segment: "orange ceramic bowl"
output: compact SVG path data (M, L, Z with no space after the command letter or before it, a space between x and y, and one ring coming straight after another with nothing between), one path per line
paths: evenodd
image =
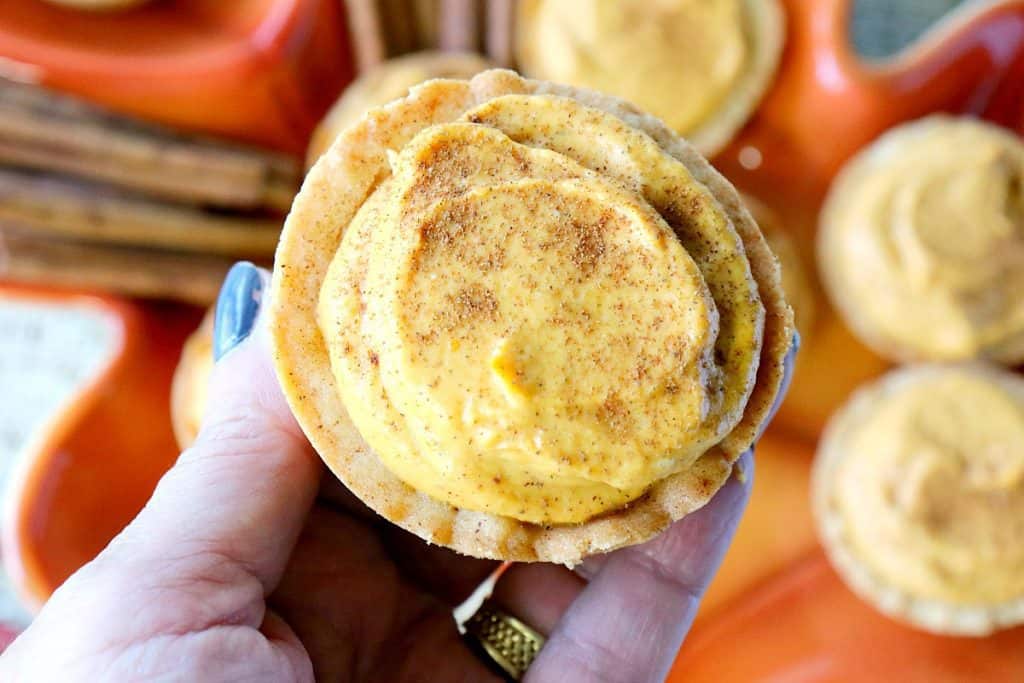
M980 683L1024 680L1024 626L982 639L942 637L920 632L882 616L848 590L819 551L814 551L745 595L728 609L697 625L684 644L669 679L670 683L750 683L754 681L788 681L804 683L834 683L888 681L907 683Z
M0 28L0 70L74 94L111 109L171 126L240 139L302 155L313 128L351 78L353 69L341 1L329 0L159 0L131 10L97 13L80 11L37 0L4 0Z
M713 162L740 188L758 197L782 217L784 226L792 232L805 263L812 264L818 208L835 172L855 153L891 126L937 111L974 114L1024 133L1024 0L989 0L967 3L933 27L911 47L884 63L860 60L850 42L850 18L853 0L785 0L788 25L786 46L776 81L747 127ZM776 420L776 426L815 442L826 419L858 385L884 372L890 365L860 344L828 306L825 294L819 290L820 309L814 329L806 336L791 393Z
M71 573L98 553L141 509L158 480L179 454L169 420L170 379L184 338L199 322L201 310L165 304L140 304L103 295L26 288L0 283L0 300L73 308L98 317L108 329L109 348L99 368L62 406L49 423L35 435L19 458L8 486L2 521L2 553L6 570L28 606L36 609Z

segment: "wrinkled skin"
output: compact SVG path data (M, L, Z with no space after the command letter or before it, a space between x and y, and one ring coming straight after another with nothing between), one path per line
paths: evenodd
M288 410L269 363L262 328L218 362L210 384L210 407L199 439L163 478L147 507L95 560L81 569L57 591L31 626L0 659L0 681L43 681L477 681L496 680L461 641L449 613L496 565L431 546L377 517L327 474ZM557 565L519 565L500 580L495 599L550 638L525 678L529 681L654 681L664 677L691 623L700 598L727 547L748 496L751 476L743 483L734 477L705 508L681 521L649 543L589 559L574 572ZM747 454L741 466L750 474L753 466Z

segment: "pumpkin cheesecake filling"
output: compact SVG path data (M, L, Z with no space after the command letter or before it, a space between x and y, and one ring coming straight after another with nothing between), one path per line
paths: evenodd
M910 366L894 372L862 390L832 421L821 444L815 475L815 503L825 545L841 572L857 590L885 611L937 632L979 634L1024 621L1024 452L1024 379L988 365L960 365Z
M861 455L844 464L836 479L837 502L849 513L851 539L879 572L915 595L958 603L995 603L1024 595L1024 532L1024 457L1017 446L1024 442L1024 404L1020 395L1014 396L995 383L964 373L950 371L888 400L862 424L846 446Z
M527 37L531 49L522 51L528 64L543 60L546 76L556 80L584 83L598 90L612 92L662 117L670 126L681 132L695 129L719 107L744 74L751 55L743 0L672 0L647 3L589 0L583 3L558 1L529 2L535 14L530 21L536 32ZM624 78L623 66L628 63L632 78ZM685 45L685 59L678 50ZM532 52L543 51L543 59Z
M406 97L372 111L338 136L309 172L285 225L275 260L268 315L275 369L289 405L315 449L342 483L380 515L427 540L476 557L574 564L584 557L647 540L712 499L763 427L779 391L793 332L792 312L782 293L777 262L736 192L695 150L658 120L613 97L492 69L467 81L433 80L412 88Z
M863 153L838 177L825 208L819 252L827 285L853 327L878 349L898 358L946 360L984 357L1012 364L1024 359L1024 145L1012 133L978 120L933 116L891 131Z
M774 74L783 43L784 25L782 11L773 0L610 0L524 0L518 4L517 59L527 74L613 93L655 114L707 154L718 151L749 117Z
M720 210L696 217L695 244L704 236L733 246L732 253L697 247L695 253L717 280L709 284L698 262L655 208L671 189L694 184L684 166L609 115L564 98L507 96L466 113L462 121L428 127L391 158L391 178L380 184L349 225L322 285L316 312L341 397L354 424L389 469L414 488L453 505L537 523L577 523L638 498L653 483L687 467L737 425L757 367L757 332L764 310L757 302L727 308L723 331L713 290L730 293L752 283L736 233ZM556 150L571 149L586 136L622 150L646 165L644 184L628 188ZM526 111L557 125L531 129L530 146L514 141L500 126L505 117L521 122ZM508 133L526 139L515 125Z

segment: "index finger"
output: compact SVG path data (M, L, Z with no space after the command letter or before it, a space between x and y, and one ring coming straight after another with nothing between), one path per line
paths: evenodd
M316 492L322 467L292 416L282 394L268 354L263 318L259 314L267 274L249 264L237 264L226 279L217 307L218 329L215 345L223 347L210 379L206 413L198 438L163 477L147 505L104 554L117 553L120 547L128 543L133 561L153 564L152 581L167 574L168 580L179 583L192 572L205 572L209 563L235 566L258 580L264 592L272 590L288 558Z

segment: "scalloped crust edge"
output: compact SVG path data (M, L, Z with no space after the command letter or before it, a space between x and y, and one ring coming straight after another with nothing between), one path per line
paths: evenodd
M858 390L844 407L832 418L823 435L815 459L812 475L812 505L820 539L830 561L846 584L860 597L887 616L935 634L979 637L1024 623L1024 597L1003 604L988 606L959 605L913 596L878 577L850 549L845 539L845 527L842 516L832 503L831 488L838 467L845 455L842 448L843 434L853 427L860 417L886 396L949 367L967 368L987 375L1004 384L1006 380L991 368L978 362L951 365L932 364L907 367L889 373L877 381ZM1024 380L1009 389L1024 396Z
M781 386L785 358L793 341L793 313L783 297L778 263L735 189L691 146L657 119L619 99L576 88L524 79L510 71L492 70L474 77L461 100L453 97L453 81L430 81L413 89L408 97L368 113L364 120L341 135L311 170L287 220L277 252L268 313L275 367L287 400L309 440L335 475L367 505L385 518L425 540L471 556L514 561L543 561L574 565L587 556L646 541L683 516L702 507L727 480L740 453L751 445L767 418ZM359 435L336 392L327 352L314 318L319 285L351 215L381 179L388 149L379 136L394 133L401 139L433 123L452 120L472 106L507 93L555 94L604 110L645 133L686 166L695 179L709 189L733 223L742 240L766 311L760 362L754 388L742 420L722 444L699 458L692 468L656 482L646 494L625 507L577 525L541 525L453 507L413 489L388 470ZM361 176L364 181L339 187L332 178ZM338 207L350 208L339 216Z

